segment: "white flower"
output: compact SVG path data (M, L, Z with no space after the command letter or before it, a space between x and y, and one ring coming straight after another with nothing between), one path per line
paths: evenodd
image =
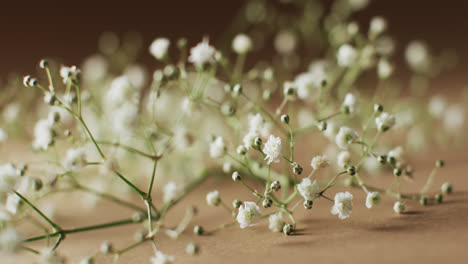
M370 34L374 36L378 36L379 35L385 31L387 27L387 23L385 19L382 17L379 16L372 18L370 22L370 26L369 30Z
M281 139L272 135L271 134L268 140L265 144L263 149L263 153L266 154L265 160L267 160L267 163L270 164L273 162L275 163L279 163L281 154Z
M79 74L81 71L75 66L68 67L64 66L62 66L60 70L60 76L62 77L64 85L65 83L66 85L69 81L76 82Z
M11 193L9 194L8 194L5 207L6 210L13 215L16 215L18 211L21 200L21 198L17 195L15 193Z
M404 152L403 147L399 146L389 151L387 155L387 158L389 161L394 160L395 162L396 167L401 167L401 166L404 162L404 156L403 158Z
M311 181L309 178L304 178L301 182L300 184L297 184L297 188L299 192L304 199L305 200L313 200L318 192L319 192L319 186L316 181L312 182Z
M445 111L447 107L447 103L446 99L442 96L438 95L432 96L428 104L428 110L431 115L432 116L436 118L442 118Z
M375 205L378 205L380 202L381 198L379 193L377 192L368 192L366 199L366 207L370 209Z
M252 146L256 137L258 137L258 135L255 131L251 130L243 137L243 143L245 148L248 149Z
M6 131L1 128L0 129L0 143L1 143L7 140L8 138L8 133L7 135Z
M285 223L284 219L283 218L283 214L280 212L276 212L278 213L271 214L269 217L269 229L274 232L281 232Z
M111 83L110 88L107 93L105 99L107 104L113 107L117 107L121 105L125 102L132 96L136 93L135 92L131 83L128 77L124 75L125 76L120 76L114 79Z
M377 65L377 71L379 78L384 79L388 79L386 78L390 77L393 72L394 69L393 66L388 60L384 59L380 59Z
M174 258L173 256L169 256L164 254L160 251L157 251L154 257L151 257L151 264L169 264L174 262Z
M325 157L327 156L320 155L319 156L315 156L311 161L311 167L315 170L317 170L321 168L325 168L328 167L329 163L327 158Z
M188 59L189 61L190 62L194 64L198 67L200 67L207 63L211 63L214 59L215 52L216 52L215 48L209 45L208 40L206 37L205 39L190 50L190 55Z
M405 57L408 64L412 70L419 72L426 72L429 70L431 61L430 55L426 45L422 42L418 41L412 41L407 47L405 53Z
M401 213L405 211L405 204L401 201L396 201L393 207L393 209L395 212L400 214Z
M0 192L4 190L8 190L8 188L11 188L15 186L20 177L20 175L18 171L11 163L7 163L7 164L0 165Z
M359 136L356 131L353 130L348 127L341 127L338 133L335 138L335 141L338 146L342 149L347 149L349 145L353 143L359 139Z
M40 264L63 264L65 263L65 259L57 254L57 252L51 248L45 248L40 251Z
M213 158L218 158L222 156L225 150L225 145L222 137L220 136L218 136L210 145L210 157Z
M376 116L375 121L376 125L379 131L384 132L388 130L395 125L395 118L393 115L386 113L388 112L384 112L377 117Z
M238 214L236 218L236 219L240 225L240 228L244 228L255 224L259 221L262 214L260 211L260 209L255 202L251 202L247 201L243 203L245 204L239 207Z
M353 195L348 192L341 192L336 194L334 200L334 204L331 210L332 215L336 215L338 214L339 219L343 220L344 219L349 217L352 211L352 201Z
M446 110L444 114L443 122L444 128L447 132L455 132L453 133L461 132L462 128L463 128L465 116L465 112L463 106L459 105L450 105Z
M343 45L339 47L337 54L337 62L339 66L345 67L349 67L356 63L358 56L358 54L355 48L348 44L343 44Z
M345 150L338 153L337 158L337 163L338 167L342 169L346 167L350 164L351 160L351 154L350 152Z
M302 73L296 76L294 81L294 85L297 89L297 94L298 98L304 100L310 97L310 95L318 95L318 89L320 88L322 81L326 79L326 76L323 67L314 66L309 72Z
M3 230L0 234L0 252L12 252L16 251L16 250L21 243L22 241L20 234L13 228L12 227L8 227Z
M37 122L34 129L34 135L33 148L37 149L46 150L47 150L49 146L53 143L53 134L52 127L50 123L47 119L42 119Z
M163 191L163 199L165 203L172 202L170 201L175 201L177 198L181 196L184 190L182 186L179 185L172 181L170 181L164 186Z
M167 55L170 44L170 40L166 38L156 38L151 44L149 50L152 56L153 55L156 59L160 60L164 59L166 56Z
M349 111L349 113L354 113L358 112L359 109L358 98L354 95L350 93L347 93L345 96L342 106L347 107Z
M234 39L232 43L232 48L236 53L240 54L244 54L248 52L252 49L252 42L249 36L248 36L244 34L238 34Z
M86 165L86 158L85 151L82 147L77 149L70 149L67 151L65 159L63 163L64 168L68 171L74 171L78 170L84 166Z
M297 40L296 35L292 32L288 30L285 30L280 32L275 36L274 43L275 50L279 53L284 54L288 54L292 53L295 49L297 44Z
M232 169L232 163L228 161L227 161L223 163L223 165L222 169L224 173L230 173Z
M263 137L267 137L270 133L271 129L271 123L265 121L265 120L260 113L254 114L256 115L250 114L248 115L248 119L249 133L252 132Z
M221 200L220 201L219 191L215 190L210 192L206 195L206 201L208 205L213 206L218 206L220 204Z
M138 106L132 103L127 102L122 105L118 108L113 111L112 116L112 124L115 134L122 136L131 136L133 131L133 127L135 126L138 121Z

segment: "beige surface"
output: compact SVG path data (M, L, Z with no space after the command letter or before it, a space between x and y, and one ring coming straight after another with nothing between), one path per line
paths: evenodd
M454 184L455 193L445 198L444 204L424 207L415 202L407 203L408 214L395 215L392 210L393 198L385 197L381 205L371 210L364 207L364 193L356 188L351 191L355 197L352 217L342 221L329 213L331 203L325 200L317 201L309 212L301 208L297 209L298 230L295 235L287 237L281 233L272 233L267 228L267 220L253 227L241 230L237 225L214 235L198 237L191 233L194 224L202 224L207 229L214 229L217 225L231 222L228 213L220 208L211 208L206 205L204 199L206 192L216 188L220 190L224 200L229 204L234 198L252 199L251 195L241 186L219 179L210 179L198 190L188 196L185 205L193 204L198 206L200 212L191 223L188 230L176 241L163 234L157 236L156 241L160 250L176 257L177 263L257 263L261 262L278 263L286 263L290 261L297 263L348 263L352 262L371 263L463 263L468 256L468 181L466 173L468 166L464 152L460 151L455 153L445 152L447 166L439 174L432 189L437 190L442 182L448 179ZM133 233L142 226L132 225L85 233L69 235L60 247L60 252L68 257L71 263L78 263L79 257L96 253L102 240L112 240L119 249L133 241ZM70 202L69 207L76 210L64 210L70 214L59 215L58 222L69 228L126 218L125 211L103 201L96 209L84 210ZM418 190L425 178L433 163L429 156L421 156L421 160L414 163L417 170L415 182L407 182L405 191ZM146 244L121 257L120 263L148 263L153 251L150 244ZM189 241L196 241L201 249L200 255L193 257L185 254L185 247ZM2 257L0 263L31 263L28 253L24 253L22 259ZM391 175L385 175L379 178L367 179L369 184L386 186L391 180ZM176 207L170 218L176 225L185 211L182 203ZM112 263L112 257L98 254L97 263ZM330 197L341 188L334 188L329 191ZM41 243L31 243L36 248L40 248Z

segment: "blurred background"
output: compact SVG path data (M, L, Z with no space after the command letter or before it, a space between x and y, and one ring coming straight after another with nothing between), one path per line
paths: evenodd
M98 1L84 0L67 3L57 0L45 1L4 1L0 10L0 59L0 77L4 77L11 72L22 74L34 72L37 63L42 57L59 58L63 64L80 64L85 57L98 51L98 38L104 32L114 32L121 36L129 32L141 33L144 48L148 46L155 37L164 36L174 40L179 37L188 37L190 45L199 42L203 35L209 35L215 43L238 12L244 1L238 0L213 0L191 1L174 0L170 1L144 1L140 0L126 1ZM468 5L467 1L457 0L447 1L405 0L380 1L373 0L368 8L356 13L355 18L363 27L367 27L370 18L376 15L381 15L388 19L390 33L397 41L400 56L404 47L410 40L420 39L428 42L432 50L439 52L446 48L455 50L459 56L459 68L443 76L447 78L463 75L468 63L468 54L465 50L468 45L468 38L466 32ZM145 64L151 64L155 60L148 54L147 49L143 49L139 60Z

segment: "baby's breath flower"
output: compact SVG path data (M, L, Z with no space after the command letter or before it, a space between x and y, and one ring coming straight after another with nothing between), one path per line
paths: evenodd
M157 251L155 255L156 256L151 257L151 264L169 264L174 262L174 258L175 257L166 255L160 251Z
M348 192L341 192L336 194L334 200L334 204L330 212L334 215L338 215L339 219L343 220L349 217L352 211L352 201L353 195Z
M446 110L443 117L443 122L444 128L447 132L456 133L462 130L464 124L465 116L465 111L462 105L450 105Z
M67 151L65 159L63 163L64 168L68 171L76 171L86 165L86 158L85 151L82 147L77 149L70 149Z
M315 170L317 170L321 168L325 168L329 166L329 162L326 156L320 155L319 156L315 156L311 161L311 167Z
M64 264L65 262L65 258L57 254L57 252L51 248L44 248L44 249L40 251L40 264Z
M341 127L338 133L335 138L335 141L338 146L342 149L348 149L349 145L355 142L359 139L359 136L357 132L348 127Z
M190 50L190 55L188 59L191 63L195 64L197 67L201 67L207 63L210 63L214 61L214 56L216 51L215 48L210 45L209 44L209 40L206 38L204 38L203 41L198 44Z
M405 53L405 57L407 62L411 69L417 72L423 72L423 73L428 71L430 67L431 61L430 55L427 46L423 42L419 41L411 41L407 47Z
M80 264L93 264L95 263L93 257L83 257L85 258L81 259Z
M60 69L60 76L62 77L64 85L65 83L66 85L69 81L73 82L77 82L78 78L78 74L79 75L81 71L75 66L69 66L71 67L63 66Z
M351 93L347 93L345 96L342 106L342 107L346 109L345 113L350 113L350 114L358 112L359 108L358 99L356 96Z
M380 79L386 79L390 77L393 72L393 65L386 59L380 59L377 65L377 72Z
M260 209L255 202L249 202L247 201L243 203L245 204L240 206L236 219L240 225L241 229L255 224L259 221L262 214L261 215Z
M441 186L441 192L447 194L448 194L452 193L453 189L452 184L451 184L448 182L444 182Z
M299 192L304 199L305 200L313 200L319 191L319 186L316 181L312 182L309 178L304 178L301 182L300 184L297 184L297 188Z
M47 150L49 146L53 143L53 136L54 136L51 124L50 123L47 119L42 119L37 122L34 129L34 135L33 148L37 149L46 150Z
M393 115L386 113L388 112L383 112L381 115L375 118L375 122L377 127L379 131L384 132L388 130L395 125L395 118Z
M224 173L230 173L232 169L232 163L227 161L223 163L223 167L222 168Z
M366 207L370 209L375 205L378 205L380 202L381 198L379 193L377 192L370 192L367 194L366 201Z
M248 36L244 34L238 34L234 39L232 43L232 48L236 53L240 54L244 54L248 52L252 49L252 41L249 36Z
M344 67L349 67L356 63L356 62L358 58L358 54L355 48L348 44L343 44L345 45L340 46L337 53L337 61L339 66Z
M170 181L164 186L163 191L163 199L165 203L171 202L176 200L176 199L182 195L183 191L184 190L182 186L172 181Z
M405 211L405 204L401 201L396 201L394 204L393 209L395 212L400 214Z
M11 227L7 227L0 232L0 252L4 252L8 253L11 252L15 252L18 248L22 241L21 236L15 229Z
M213 158L218 158L222 156L224 154L225 148L224 142L222 137L220 136L218 136L210 145L210 157Z
M215 190L210 192L206 195L206 201L208 205L213 206L218 206L220 204L221 200L220 201L219 191Z
M401 167L402 166L404 162L403 158L404 152L403 148L400 146L397 147L389 151L387 155L387 161L397 167Z
M273 181L270 186L270 189L274 191L279 191L281 189L281 185L279 181L275 180L277 181Z
M281 232L285 223L284 219L283 218L283 214L280 212L276 212L278 213L271 214L269 217L269 229L273 232Z
M376 16L370 21L370 25L369 32L370 36L374 37L378 36L383 33L386 29L387 28L387 24L386 20L382 17L378 16Z
M170 44L170 40L166 38L156 38L151 44L149 50L151 54L152 55L158 60L163 60L167 55Z
M442 118L445 111L447 107L447 103L445 97L438 95L436 95L430 98L428 105L428 110L431 115L432 116L436 118Z
M338 153L337 158L337 164L340 169L347 167L350 164L351 160L351 153L348 151L342 151Z
M267 163L270 164L273 162L275 163L279 163L280 159L279 158L281 155L281 139L272 135L271 134L268 140L265 144L263 149L263 153L266 154L265 160L267 160Z

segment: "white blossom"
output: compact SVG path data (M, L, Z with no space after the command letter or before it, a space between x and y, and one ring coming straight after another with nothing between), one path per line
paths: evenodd
M354 95L351 93L347 93L345 96L342 106L347 107L349 111L349 113L355 113L359 111L359 107L358 98Z
M445 111L447 107L447 102L444 96L436 95L430 98L428 105L428 110L431 115L432 116L436 118L442 118Z
M375 118L375 122L377 127L379 131L384 132L388 130L395 125L395 117L392 115L386 112L384 112L379 115L379 116Z
M221 200L220 201L219 191L215 190L210 192L206 195L206 201L208 205L213 206L218 206L220 204Z
M342 169L346 167L350 164L351 160L351 154L349 151L345 150L338 153L337 158L337 164L340 169Z
M210 147L210 157L213 158L218 158L222 156L225 150L225 145L222 137L221 136L217 136L215 140L211 142Z
M423 42L419 41L413 41L411 42L410 42L406 49L405 53L405 57L408 64L412 70L419 72L426 72L428 71L430 67L431 59L427 46Z
M394 213L399 213L399 214L405 211L405 204L401 201L397 201L394 203L393 210L396 212Z
M276 212L278 213L271 214L269 217L269 229L274 232L281 232L285 223L284 219L283 218L283 214L280 212Z
M239 207L238 214L236 218L236 219L240 225L241 229L255 224L259 221L262 214L260 211L260 209L255 202L251 202L247 201L243 203L245 204Z
M387 155L387 158L390 160L394 159L397 167L401 167L401 166L404 162L404 151L402 147L400 146L397 147L389 151Z
M370 26L369 31L371 35L376 36L380 35L381 34L385 31L387 27L387 23L386 21L383 17L377 16L378 17L373 17L370 22Z
M167 55L170 44L170 40L166 38L156 38L151 44L149 50L152 56L153 55L156 59L160 60L164 59Z
M0 232L0 252L14 252L22 242L21 236L15 229L11 227L7 227Z
M304 178L301 182L300 184L297 184L297 188L299 192L304 199L305 200L313 200L318 192L319 192L319 186L316 181L312 182L309 178Z
M66 66L62 66L60 69L60 76L62 77L64 85L65 83L66 85L69 81L76 82L79 74L80 74L81 71L75 66L68 67Z
M317 170L321 168L325 168L328 167L329 163L329 162L326 156L320 155L319 156L315 156L311 161L311 167L315 170Z
M338 133L335 138L335 141L338 146L342 149L347 149L349 145L355 142L359 139L359 136L357 132L348 127L341 127Z
M370 209L375 205L378 205L380 202L381 198L379 193L377 192L368 192L366 199L366 207Z
M390 77L393 72L394 69L392 64L386 59L380 59L377 65L377 72L380 79L386 79Z
M205 39L190 50L190 55L188 59L189 61L190 62L194 64L198 67L200 67L207 63L209 63L213 62L215 53L216 52L215 48L209 45L209 41L206 37Z
M16 215L18 211L21 200L21 198L15 193L12 193L8 194L5 207L7 211L13 215Z
M464 125L465 113L463 106L459 105L450 105L446 110L444 114L443 121L444 129L448 132L456 133L461 131Z
M15 186L20 177L19 171L10 163L0 165L0 191L8 190L8 188L11 188Z
M131 136L133 133L133 129L138 121L138 106L132 103L127 102L122 105L118 108L113 111L112 116L112 127L115 133L120 136Z
M295 49L297 45L297 40L296 35L292 32L288 30L284 30L284 31L279 32L276 36L274 40L274 46L276 51L281 54L288 54L292 53Z
M339 219L343 220L349 217L352 211L352 199L353 197L351 193L347 192L341 192L336 194L334 200L334 204L330 212L334 215L338 215Z
M248 52L252 49L252 41L249 36L248 36L244 34L238 34L233 40L232 44L232 48L236 53L240 54L244 54Z
M48 120L49 119L42 119L37 122L34 128L34 135L33 148L43 150L47 150L49 146L53 143L53 128Z
M337 54L337 62L339 66L345 67L349 67L356 63L356 62L358 58L358 54L355 48L348 44L343 44L343 45L339 47Z
M125 103L130 98L135 94L135 91L128 77L124 75L116 78L111 82L110 88L107 93L105 99L107 104L113 107L117 107Z
M163 191L163 199L165 203L169 203L168 202L174 201L183 194L184 188L180 185L172 181L170 181L164 186Z
M243 143L245 148L248 149L253 145L255 138L259 136L255 131L250 130L243 138Z
M270 164L273 162L275 163L279 163L281 154L281 147L282 149L281 143L281 139L272 135L271 134L268 140L265 144L263 149L263 153L266 154L265 160L267 160L267 163Z
M174 258L175 257L166 255L160 251L156 251L156 252L155 256L151 257L151 264L169 264L174 262Z
M66 154L65 159L63 163L64 168L68 171L76 171L86 165L86 157L84 148L78 148L76 149L69 149Z

